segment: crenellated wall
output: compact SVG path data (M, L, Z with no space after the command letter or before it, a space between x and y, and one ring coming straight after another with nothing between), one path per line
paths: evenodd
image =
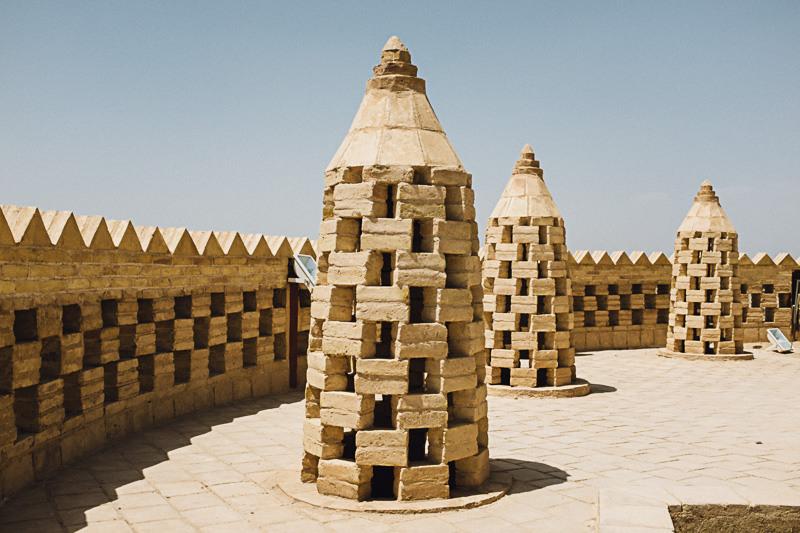
M574 324L573 341L577 350L617 349L653 347L665 346L668 320L672 264L670 258L660 252L649 254L633 252L577 251L569 255L569 265L573 294ZM765 342L767 328L777 327L790 337L792 294L792 273L797 271L800 278L800 265L791 255L784 253L771 258L768 254L759 253L752 258L743 253L739 260L739 273L744 306L743 342Z
M66 463L127 434L189 412L245 398L285 391L304 382L311 295L289 279L289 264L294 251L314 254L311 241L231 232L197 232L179 228L139 227L128 222L6 205L0 209L0 500Z
M665 345L669 310L671 263L663 253L654 253L649 256L639 251L629 255L624 252L578 251L570 255L569 272L572 283L574 319L573 342L577 350L642 348Z

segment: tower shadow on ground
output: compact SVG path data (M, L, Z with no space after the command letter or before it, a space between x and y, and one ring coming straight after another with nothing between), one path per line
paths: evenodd
M566 483L569 477L567 472L557 467L534 461L512 458L490 458L490 466L493 472L504 472L512 475L513 485L507 494L518 494L530 492L550 486Z

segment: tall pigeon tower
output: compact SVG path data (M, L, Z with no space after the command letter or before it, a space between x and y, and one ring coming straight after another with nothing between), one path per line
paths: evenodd
M488 477L488 431L478 238L470 175L465 171L431 107L407 47L394 36L385 45L350 130L326 170L322 219L319 241L318 277L312 300L306 396L302 480L315 483L319 493L357 500L383 499L422 500L450 497L452 488L480 486Z
M683 357L693 359L751 359L753 355L744 353L741 335L742 319L741 295L738 277L738 237L734 227L721 205L711 183L704 180L687 215L678 229L675 245L669 320L666 349L661 351L662 355Z
M522 389L530 389L530 395L576 396L589 393L589 384L576 379L575 352L571 342L573 323L564 221L543 179L543 172L530 146L526 145L514 167L511 177L489 219L486 235L486 254L483 264L484 312L486 331L486 348L489 354L488 382L493 385ZM503 387L492 387L492 391L502 391Z

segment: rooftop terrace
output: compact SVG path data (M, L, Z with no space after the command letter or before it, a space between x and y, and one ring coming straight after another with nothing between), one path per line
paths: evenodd
M551 531L669 531L672 527L667 505L706 503L800 505L800 434L796 431L800 417L794 411L800 358L755 349L755 361L733 363L693 362L657 357L654 349L584 353L579 356L582 373L593 385L593 394L582 398L525 400L490 397L492 469L509 471L515 480L511 493L495 503L473 509L432 514L396 515L327 511L291 501L276 484L285 474L297 475L303 401L299 393L247 401L183 417L162 427L146 431L60 471L56 476L25 491L0 508L0 531L74 531L85 527L89 531L359 531L486 531L522 530Z

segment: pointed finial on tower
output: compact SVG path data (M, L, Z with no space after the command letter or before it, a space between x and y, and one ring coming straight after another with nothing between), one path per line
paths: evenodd
M391 36L387 41L382 50L383 51L403 51L408 52L408 50L404 43L396 36Z
M697 232L714 232L735 233L735 228L722 207L719 198L714 190L713 186L709 180L704 180L701 185L695 197L688 213L679 227L678 231Z
M520 156L514 167L514 174L536 174L542 177L543 171L539 166L539 162L535 158L534 152L530 144L525 144L520 152Z
M384 76L406 76L410 78L415 78L417 74L417 67L411 63L411 55L404 43L397 36L393 36L388 39L381 52L381 59L379 64L372 69L376 78Z
M714 202L719 204L719 199L714 190L712 183L707 179L702 182L699 190L696 196L696 201L705 202Z

